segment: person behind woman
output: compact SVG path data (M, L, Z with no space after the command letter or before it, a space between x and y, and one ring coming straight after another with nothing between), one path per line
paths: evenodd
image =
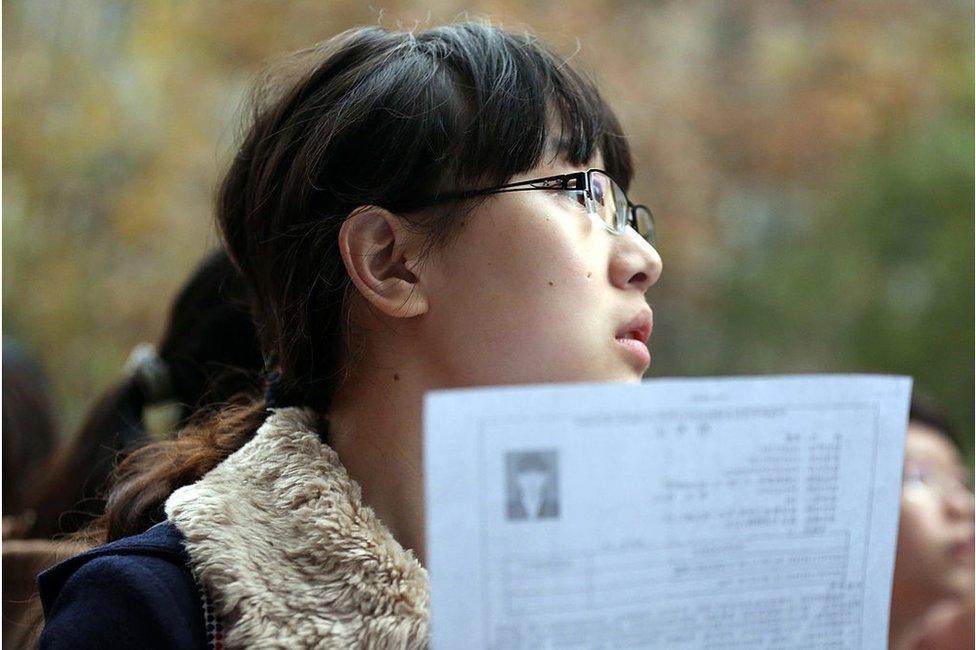
M33 484L29 479L32 471L47 461L58 438L50 401L50 384L41 366L25 348L10 336L2 336L2 460L3 474L2 495L3 539L16 536L18 532L33 522L35 516L28 504Z
M644 295L661 274L661 259L651 243L651 216L624 196L632 176L631 156L617 120L592 84L533 38L474 22L413 33L356 28L292 56L257 86L255 111L218 194L217 218L227 249L248 285L258 337L268 362L268 390L188 427L176 440L145 446L125 460L98 527L108 544L60 564L38 578L47 621L41 647L312 647L424 647L428 641L422 466L422 397L430 389L481 385L597 380L638 382L647 367L651 312Z
M82 533L62 542L51 540L79 529L102 511L105 486L118 456L149 441L144 420L144 409L163 402L179 405L178 423L184 424L195 411L224 401L254 383L254 375L261 367L262 362L242 280L222 249L209 254L194 271L173 300L159 345L141 344L134 350L124 376L103 393L89 409L78 432L20 480L29 488L23 491L23 515L4 520L3 642L13 647L28 647L38 618L36 575L64 558L105 541L103 536ZM24 385L5 376L4 445L21 431L45 431L46 412L23 412L34 403L29 399L7 401L10 388ZM17 472L5 474L5 481ZM9 357L5 354L5 373ZM5 454L4 463L13 458Z
M253 383L253 374L261 368L262 357L250 315L244 283L224 251L218 250L207 255L175 297L159 346L141 345L134 350L126 375L102 394L89 409L77 434L56 450L52 457L33 473L30 492L24 497L32 522L16 533L19 538L46 538L77 531L101 512L103 489L119 454L148 442L143 411L154 404L173 403L180 405L179 426L185 425L191 415L208 405L223 402Z
M974 544L974 500L969 471L963 463L955 434L947 419L923 401L912 403L906 439L904 472L899 531L891 601L890 647L894 650L921 648L973 648Z

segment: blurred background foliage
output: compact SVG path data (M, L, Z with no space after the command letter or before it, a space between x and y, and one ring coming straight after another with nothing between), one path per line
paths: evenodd
M159 336L168 304L186 275L217 241L211 221L212 194L236 141L238 104L257 73L274 58L362 23L405 29L482 16L506 27L530 30L596 78L632 139L638 170L631 196L652 206L658 219L665 274L650 296L656 312L651 376L855 371L908 374L951 413L972 455L974 375L973 7L969 1L829 0L658 1L614 0L516 1L213 1L6 0L3 11L3 330L38 355L52 381L62 431L73 431L89 401L117 375L133 345Z

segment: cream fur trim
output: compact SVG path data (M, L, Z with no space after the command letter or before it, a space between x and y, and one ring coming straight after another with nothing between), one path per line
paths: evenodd
M313 411L293 407L275 409L249 442L192 485L177 489L164 504L167 516L184 535L192 567L208 591L223 626L226 647L295 648L331 647L422 648L428 644L428 574L410 551L405 551L369 507L362 505L360 486L348 476L334 451L317 438Z

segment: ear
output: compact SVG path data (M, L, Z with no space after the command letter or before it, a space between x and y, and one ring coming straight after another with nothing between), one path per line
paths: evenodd
M428 310L428 297L416 271L419 267L419 238L408 230L400 217L379 206L363 206L353 211L342 224L339 233L339 246L343 261L352 281L365 299L374 307L391 317L407 318L423 314Z

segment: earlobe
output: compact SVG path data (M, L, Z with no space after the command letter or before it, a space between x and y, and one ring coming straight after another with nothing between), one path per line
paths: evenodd
M419 251L415 235L405 228L400 217L379 206L365 206L356 209L346 219L339 230L339 246L343 261L352 281L363 297L375 308L392 317L405 318L421 315L427 311L428 302L419 271L420 265L416 256Z

